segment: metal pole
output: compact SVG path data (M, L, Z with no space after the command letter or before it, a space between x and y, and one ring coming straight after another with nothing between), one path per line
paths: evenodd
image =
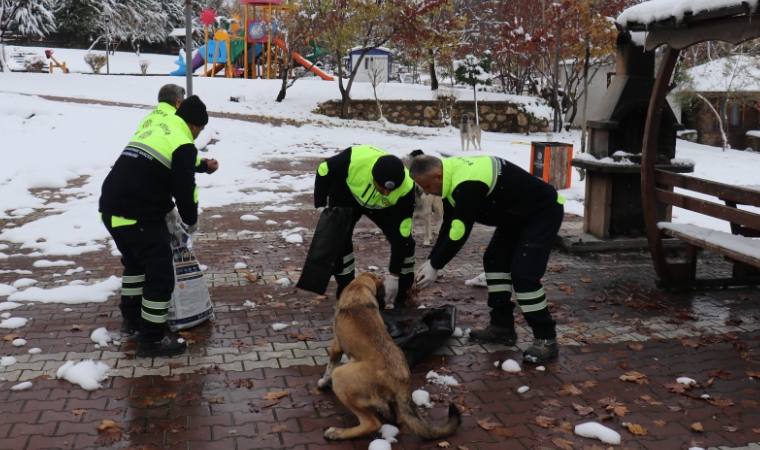
M555 73L554 82L554 101L555 105L554 118L553 131L556 133L560 132L560 120L561 110L558 91L559 87L559 64L561 41L561 21L558 21L557 32L557 39L556 41L554 69Z
M186 58L186 92L187 98L193 94L192 76L193 78L192 62L192 0L185 0L185 22L186 40L185 44Z
M109 28L110 17L106 15L105 19L106 27L106 46L107 68L107 74L111 75L110 74L110 66L109 55L110 51L109 46L110 48L110 26Z

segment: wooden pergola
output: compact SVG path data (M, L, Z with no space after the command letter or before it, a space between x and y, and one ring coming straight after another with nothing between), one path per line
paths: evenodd
M706 41L717 40L737 44L760 37L760 11L752 8L748 2L739 0L717 0L711 5L700 5L702 9L681 15L667 14L669 6L675 12L696 8L684 0L680 5L672 0L652 0L629 8L619 17L616 25L621 32L646 32L645 48L649 51L665 45L650 102L643 138L641 181L643 207L646 232L657 276L657 285L663 287L756 284L760 281L756 267L760 267L760 260L755 253L737 250L736 245L725 247L716 246L714 240L704 239L700 234L658 224L657 209L658 202L690 210L728 221L734 234L740 239L760 236L760 215L737 208L737 204L760 206L760 191L724 184L660 170L655 168L658 135L664 107L672 76L681 51L693 45ZM729 279L696 280L696 247L721 253L735 264L733 277ZM669 263L666 259L662 241L663 234L683 240L687 243L686 263ZM717 197L726 204L712 202L674 191L674 187Z

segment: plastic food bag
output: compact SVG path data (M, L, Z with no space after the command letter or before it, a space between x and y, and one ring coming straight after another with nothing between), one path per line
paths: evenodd
M410 368L414 367L440 347L454 332L456 325L456 307L451 305L438 308L380 310L381 314L387 330L395 342L403 351Z
M323 210L318 222L307 256L306 260L296 287L308 291L323 295L334 272L335 266L352 221L352 208L335 207L335 208Z

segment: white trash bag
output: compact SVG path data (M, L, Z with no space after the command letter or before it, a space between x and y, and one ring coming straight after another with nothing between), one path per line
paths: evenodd
M175 223L167 218L167 224L170 233L175 273L175 287L172 295L168 313L167 322L171 331L177 331L193 327L207 320L215 318L214 312L204 275L192 247L192 238L179 223Z

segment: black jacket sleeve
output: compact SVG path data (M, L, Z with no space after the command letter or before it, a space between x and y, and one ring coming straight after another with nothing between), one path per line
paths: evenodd
M191 226L198 221L197 212L195 173L195 165L197 154L197 148L192 144L186 144L177 148L173 153L171 170L172 190L172 194L174 198L181 217L184 223Z
M333 182L340 180L345 181L348 175L348 169L351 159L351 149L350 147L337 155L327 159L321 163L316 175L314 194L314 202L315 208L318 208L327 206L327 199Z
M197 165L195 167L195 172L198 173L206 173L208 169L208 162L206 161L202 161Z
M441 270L457 254L467 240L477 217L485 203L489 188L485 183L478 181L465 181L457 186L452 194L456 206L452 206L449 201L444 201L444 217L439 235L429 257L433 268Z

